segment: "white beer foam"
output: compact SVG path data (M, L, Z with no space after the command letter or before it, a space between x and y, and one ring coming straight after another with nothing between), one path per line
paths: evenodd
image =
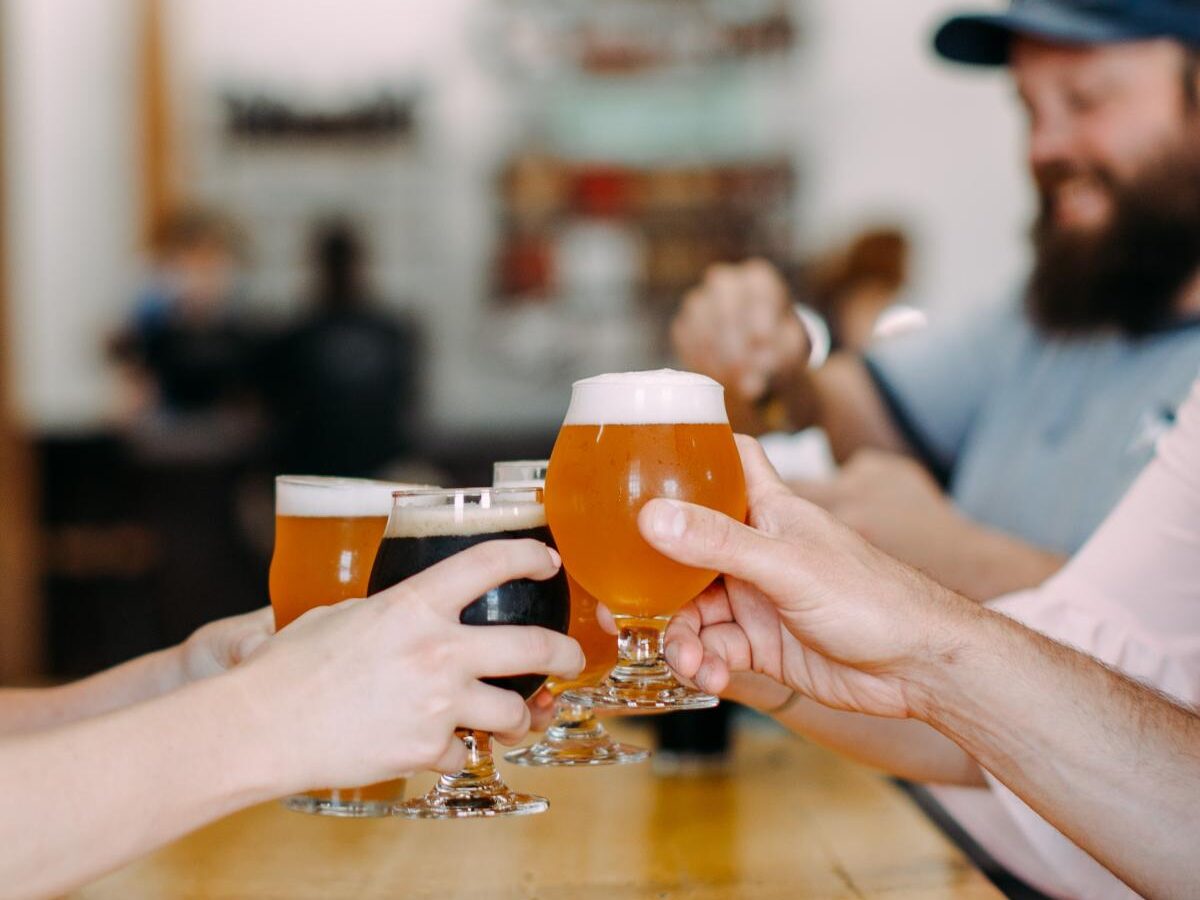
M523 502L497 498L491 506L483 506L473 503L457 505L397 506L393 510L384 536L393 538L404 537L411 538L445 536L470 536L494 533L498 534L546 526L545 508L539 503L531 501L537 495L531 490L528 495L530 499ZM417 496L412 502L418 504L422 501Z
M654 424L726 424L728 420L725 408L723 387L717 382L701 374L665 369L650 371L605 374L575 382L564 425Z
M282 476L276 479L276 515L297 517L331 517L350 518L387 516L391 513L393 491L427 486L364 479L305 476Z

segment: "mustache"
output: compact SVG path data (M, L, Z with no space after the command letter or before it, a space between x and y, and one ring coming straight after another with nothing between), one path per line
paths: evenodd
M1085 179L1095 182L1111 193L1116 192L1121 186L1120 180L1109 170L1103 167L1081 164L1063 160L1059 160L1037 165L1032 172L1043 210L1047 210L1050 206L1053 192L1064 183L1076 179Z

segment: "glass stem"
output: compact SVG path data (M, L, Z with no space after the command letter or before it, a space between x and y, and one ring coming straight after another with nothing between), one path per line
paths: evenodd
M663 648L665 621L650 619L618 619L618 660L608 679L618 685L636 685L651 682L671 684L675 681L663 657Z
M546 733L546 742L551 743L585 740L597 740L606 733L602 725L595 715L593 705L581 698L570 698L566 695L561 695L557 701L554 720Z
M467 761L461 770L452 774L441 776L438 782L438 790L456 793L466 791L476 792L501 787L502 783L495 767L492 751L491 733L457 728L456 735L463 743L467 751Z

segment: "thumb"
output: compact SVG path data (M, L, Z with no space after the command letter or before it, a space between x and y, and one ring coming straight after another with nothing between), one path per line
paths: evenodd
M790 563L787 545L714 510L677 500L655 499L648 502L639 513L638 524L643 537L660 553L683 564L713 570L750 582L768 594L787 594Z

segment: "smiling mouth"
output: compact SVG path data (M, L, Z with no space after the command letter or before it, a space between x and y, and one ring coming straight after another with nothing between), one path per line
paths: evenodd
M1108 219L1111 207L1111 199L1109 191L1095 178L1085 176L1068 178L1057 183L1048 192L1053 219L1058 225L1073 226L1092 226L1101 224Z

